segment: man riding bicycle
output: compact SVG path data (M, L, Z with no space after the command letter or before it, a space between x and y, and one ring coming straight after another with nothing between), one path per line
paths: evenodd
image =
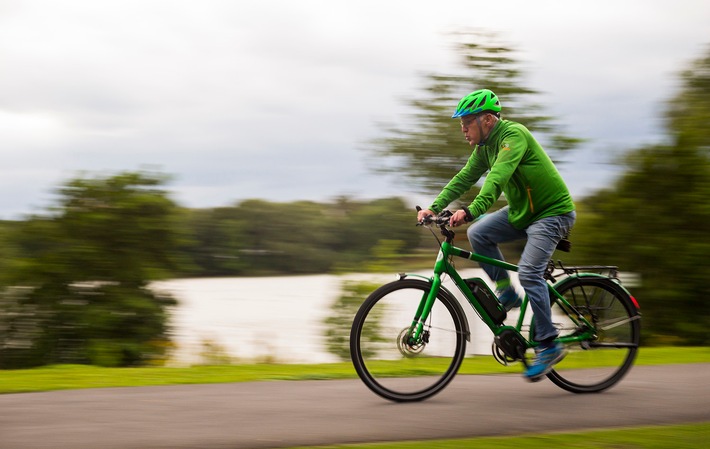
M536 357L523 374L531 381L540 380L565 356L564 347L555 341L559 333L552 322L549 292L544 277L545 270L559 241L567 235L575 220L575 207L568 189L552 161L527 128L521 124L500 118L501 106L498 98L491 90L484 89L473 92L461 99L452 118L460 118L462 131L466 139L474 149L466 164L447 184L428 209L419 211L418 220L440 212L447 206L466 192L488 171L479 193L469 206L455 212L450 219L450 225L455 227L482 216L504 192L508 205L470 226L467 232L469 242L476 253L496 259L504 260L498 244L523 239L527 241L519 262L519 280L530 301L535 319ZM482 263L482 268L495 283L499 300L507 311L520 306L522 301L512 284L507 271Z

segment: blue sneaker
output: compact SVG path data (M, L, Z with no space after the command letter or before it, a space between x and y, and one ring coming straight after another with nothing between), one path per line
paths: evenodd
M537 351L535 358L530 366L525 371L524 375L530 382L536 382L540 380L553 369L553 366L564 358L566 354L566 350L562 344L557 343L554 345L538 352Z
M513 288L508 288L501 293L499 292L498 300L503 306L507 312L514 308L517 308L521 306L523 300L517 293Z

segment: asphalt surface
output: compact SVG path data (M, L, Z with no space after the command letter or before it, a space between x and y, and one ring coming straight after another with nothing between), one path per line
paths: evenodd
M527 383L518 375L459 376L440 394L424 402L403 404L389 402L371 393L359 380L293 381L82 390L0 395L0 449L52 449L253 448L270 448L309 445L502 435L710 421L710 364L687 365L636 366L619 385L601 394L577 395L563 391L547 380L534 384Z

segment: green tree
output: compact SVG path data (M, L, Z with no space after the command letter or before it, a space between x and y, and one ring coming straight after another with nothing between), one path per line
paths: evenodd
M11 270L15 264L20 253L19 247L13 236L17 234L17 229L23 225L23 222L19 221L0 221L0 252L4 255L0 260L0 280L4 274Z
M710 303L706 300L710 295L710 265L707 261L710 247L710 133L707 123L710 118L710 53L693 63L690 69L682 73L680 91L670 99L664 115L668 133L667 143L635 150L625 158L626 172L611 189L600 192L585 200L580 209L580 220L574 232L575 249L589 261L616 264L624 270L641 274L642 286L633 290L640 302L644 318L645 336L658 343L710 344L707 328L710 324Z
M404 99L411 113L405 116L400 124L383 126L388 137L373 141L375 170L387 173L396 173L403 181L427 194L436 194L465 163L471 152L471 147L462 139L459 122L450 118L457 103L467 93L480 88L490 88L501 98L503 106L503 118L514 120L524 124L536 134L550 151L573 149L580 141L557 132L559 127L551 118L541 113L542 107L533 101L538 92L523 85L523 71L513 48L500 42L496 35L482 32L467 32L456 34L457 43L455 47L461 58L462 70L460 74L429 74L425 76L423 88L420 97ZM474 188L463 200L471 201L476 192Z
M24 256L4 277L4 287L0 293L0 367L4 368L59 363L82 363L115 366L138 365L159 361L170 346L167 322L168 307L175 304L174 298L147 288L149 281L165 275L176 268L177 236L174 225L175 206L161 187L166 178L157 174L129 172L107 177L79 178L70 181L60 188L58 205L46 216L33 217L20 228L15 238Z

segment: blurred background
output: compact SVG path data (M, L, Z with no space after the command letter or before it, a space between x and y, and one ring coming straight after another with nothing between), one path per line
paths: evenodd
M0 150L3 156L0 203L0 283L0 369L63 363L123 366L171 363L179 352L187 359L213 363L240 358L280 361L343 359L342 341L351 313L380 273L422 269L431 265L437 242L414 226L414 204L426 206L471 153L451 113L459 99L472 90L489 87L501 97L504 117L525 123L545 146L568 183L579 209L569 263L612 264L640 279L632 289L644 312L644 345L707 345L710 211L710 36L710 5L702 1L604 1L577 3L508 1L485 3L466 1L415 2L249 1L245 2L45 1L0 1ZM308 317L311 331L298 342L274 343L252 331L239 335L235 329L264 329L258 318L281 313L288 319ZM302 304L298 309L272 308L279 301ZM236 339L245 352L236 355L227 348ZM514 262L516 247L506 249Z

